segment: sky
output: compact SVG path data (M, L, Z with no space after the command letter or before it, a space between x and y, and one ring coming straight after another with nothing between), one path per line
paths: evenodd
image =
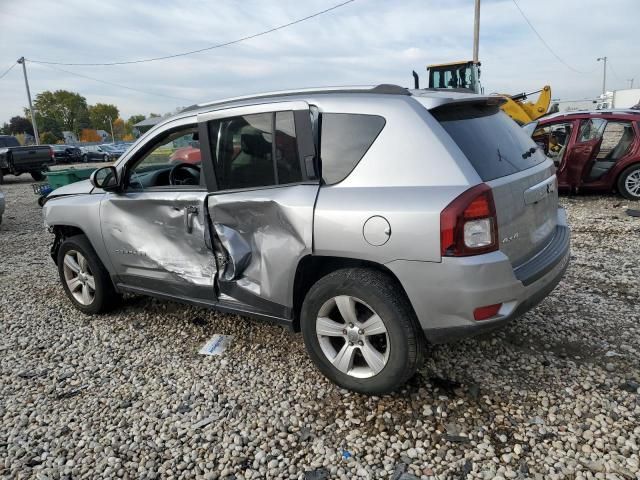
M74 63L125 61L173 54L201 48L257 33L333 6L342 0L240 0L114 0L90 2L86 0L0 0L0 74L21 56L26 57L32 97L45 90L67 89L82 94L90 105L99 102L117 104L123 119L135 114L164 113L195 103L260 92L317 86L393 84L413 86L411 71L416 69L426 87L426 64L472 59L474 0L357 0L335 10L291 27L234 45L174 59L122 66L57 66L66 72L32 62L28 59ZM515 93L537 91L545 84L551 85L553 97L565 100L593 97L601 93L603 64L595 59L608 56L607 90L627 88L631 77L640 88L640 58L637 37L640 0L516 0L540 35L564 63L557 60L534 33L511 0L482 0L480 35L481 80L486 92ZM20 64L0 80L0 124L23 112L27 98ZM100 83L77 75L87 76L138 90Z

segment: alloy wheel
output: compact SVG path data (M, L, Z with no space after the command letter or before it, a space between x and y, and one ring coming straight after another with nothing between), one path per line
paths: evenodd
M640 197L640 169L637 169L628 175L625 181L625 187L628 192L635 196Z
M75 250L69 250L64 257L63 270L66 283L69 290L75 299L82 305L87 306L93 302L95 297L95 279L93 275L86 259L81 253Z
M346 295L334 297L326 301L319 310L316 321L316 333L322 352L335 368L347 375L358 378L367 378L375 376L383 370L389 358L390 345L387 329L381 317L368 305L358 298Z

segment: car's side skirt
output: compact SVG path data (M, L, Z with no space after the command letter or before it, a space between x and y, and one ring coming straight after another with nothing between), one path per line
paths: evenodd
M234 302L233 305L224 301L218 302L211 300L197 299L179 295L168 294L140 287L119 283L115 285L118 291L131 293L154 297L165 300L178 302L199 307L208 308L222 312L241 315L250 317L284 326L293 330L293 319L271 315L265 313L252 310L250 306Z

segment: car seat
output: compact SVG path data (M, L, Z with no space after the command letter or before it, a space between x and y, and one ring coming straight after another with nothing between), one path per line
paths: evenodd
M250 126L249 128L244 128L240 136L241 151L233 161L230 173L230 186L233 188L245 188L257 186L271 185L275 183L272 156L272 145L271 141L266 140L263 132Z

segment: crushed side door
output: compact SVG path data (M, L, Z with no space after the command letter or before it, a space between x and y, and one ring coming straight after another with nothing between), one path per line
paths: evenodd
M306 103L297 101L237 108L205 115L201 122L207 122L206 133L201 129L201 135L211 146L207 153L213 158L204 160L216 176L216 181L208 198L207 207L212 228L214 249L218 267L216 282L219 304L249 309L260 314L287 319L291 317L293 302L293 286L297 266L301 258L313 252L313 212L319 186L309 107ZM276 115L281 112L292 113L295 120L295 147L297 151L301 181L283 184L278 182L278 148L278 132L275 127ZM234 133L227 137L223 129L238 119L273 114L273 139L263 131L258 133L246 126L249 133ZM226 163L237 163L236 180L242 185L260 181L255 172L260 169L260 175L271 177L272 173L268 168L258 167L256 152L261 152L264 160L272 157L275 180L273 185L257 185L239 189L227 179L235 176L221 159L226 155L233 159ZM270 142L273 153L269 158L268 148L264 146L260 136Z

